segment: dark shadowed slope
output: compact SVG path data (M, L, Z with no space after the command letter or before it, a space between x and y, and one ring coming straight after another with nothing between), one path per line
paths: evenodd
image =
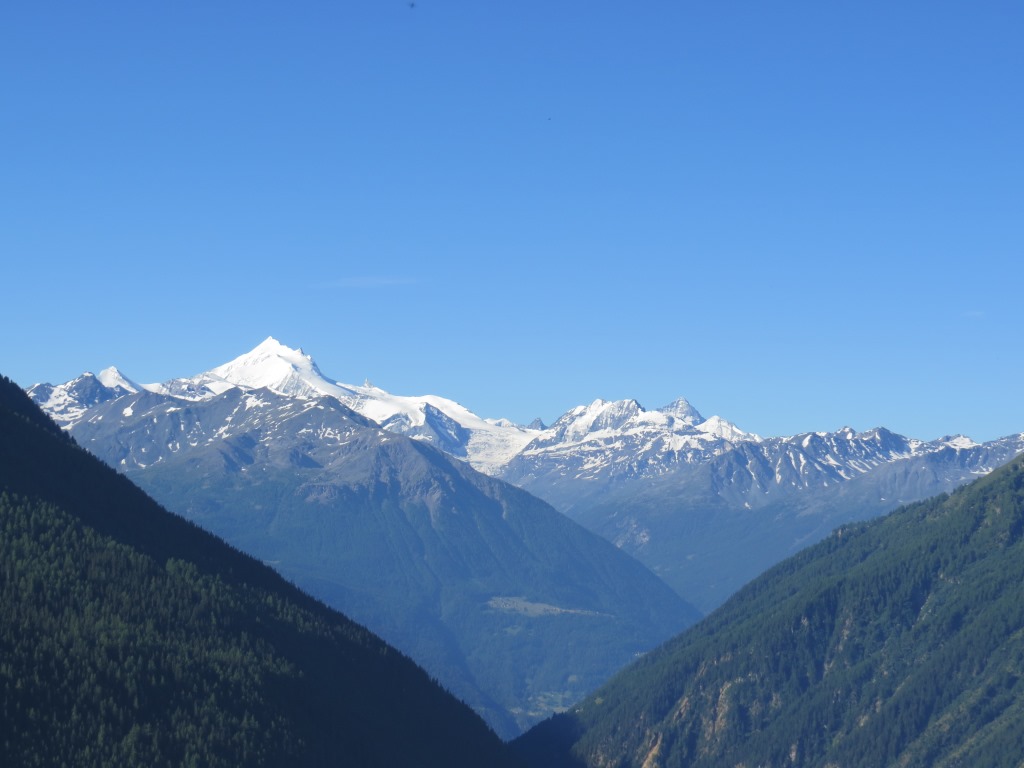
M100 463L47 423L15 384L0 378L0 648L0 765L206 765L210 766L271 765L449 766L512 765L503 745L478 716L431 681L421 669L371 633L299 592L273 571L185 521L164 511L122 476Z
M607 538L645 564L701 610L709 614L746 583L775 564L824 538L839 525L866 520L889 512L903 505L947 492L1009 462L1024 449L1024 435L1015 434L980 445L961 437L947 437L927 443L907 438L881 428L858 433L850 429L718 446L719 454L646 466L636 457L616 462L602 470L581 472L577 466L559 467L563 477L533 478L521 486L551 502L577 522ZM622 472L638 464L648 472L622 477L608 474L614 469Z
M361 623L416 660L452 692L475 708L503 737L512 738L535 723L578 700L631 661L693 623L701 615L636 560L522 490L486 475L422 442L385 431L330 396L296 398L264 389L232 389L195 402L149 392L124 394L94 406L72 430L76 440L110 465L118 468L159 502L268 564L314 596Z
M820 544L786 561L751 583L706 620L634 665L568 713L541 724L517 743L534 766L843 766L1019 766L1024 759L1024 462L1020 459L950 495L905 507L878 521L844 526Z

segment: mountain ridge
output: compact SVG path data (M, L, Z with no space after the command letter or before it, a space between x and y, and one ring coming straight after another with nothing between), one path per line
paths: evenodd
M243 379L237 367L162 388L146 387L135 393L115 392L77 417L69 430L82 445L144 487L160 502L269 564L324 601L370 627L424 666L486 717L501 735L510 737L594 687L623 664L699 617L699 613L635 560L524 491L478 471L428 442L384 429L332 394L319 392L293 376L297 369L312 370L312 361L297 354L291 360L263 368L269 375L247 377L243 387L226 381ZM446 426L428 403L422 412L440 433Z
M640 660L570 710L536 727L516 743L533 766L710 767L724 765L879 766L944 767L963 765L1018 766L1024 757L1024 603L1021 599L1024 564L1024 459L1019 459L951 493L905 506L878 520L841 526L823 541L778 564L747 585L702 622Z
M683 397L660 409L647 410L635 400L596 401L570 409L550 426L519 427L500 420L484 419L442 396L394 396L367 383L359 387L329 381L306 353L289 348L270 338L250 352L206 374L147 387L151 390L181 394L182 400L204 401L235 387L266 384L298 399L325 393L390 431L421 441L529 492L641 561L685 598L706 613L766 567L826 535L836 525L885 513L902 504L949 490L995 468L1024 450L1024 434L1014 434L981 444L959 435L925 442L880 427L860 432L851 428L768 438L748 433L718 416L706 418ZM28 391L66 427L80 433L79 421L127 391L82 377L62 386L37 385ZM152 464L150 457L136 456L140 464Z
M635 400L597 401L571 408L551 425L520 426L503 419L484 419L456 402L436 395L398 396L374 386L369 381L360 386L336 382L325 376L311 356L269 337L249 352L197 376L173 379L163 383L139 385L112 366L97 376L87 373L62 385L34 384L26 390L63 427L70 428L99 400L144 390L189 400L208 399L236 386L244 390L266 388L284 395L301 398L329 395L390 430L432 442L446 452L468 460L475 468L502 477L529 477L532 484L544 469L540 462L577 451L587 456L572 479L587 480L578 471L583 465L591 477L622 462L622 454L647 455L657 447L660 460L636 466L625 475L642 474L646 466L651 477L665 473L668 463L697 463L729 451L741 444L778 443L857 435L863 440L880 429L894 435L882 426L859 433L847 426L833 432L811 432L767 438L745 431L718 416L706 418L683 397L655 410L647 410ZM981 445L961 435L926 441L900 437L917 450L937 450L954 440L961 449ZM563 477L575 468L564 463L557 467ZM620 444L625 436L631 436L635 445Z
M155 503L130 481L76 445L10 381L0 376L0 547L4 571L0 594L5 619L0 641L4 663L0 676L0 700L5 714L0 762L11 765L282 765L333 765L346 760L382 767L414 761L427 765L516 764L478 716L435 683L408 659L368 631L292 586L271 569Z

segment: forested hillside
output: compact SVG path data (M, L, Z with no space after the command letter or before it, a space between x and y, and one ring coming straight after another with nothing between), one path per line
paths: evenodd
M130 479L167 508L266 563L307 592L366 627L409 656L471 707L503 738L514 738L536 723L579 700L628 663L694 623L702 615L639 562L526 492L483 474L420 439L393 434L349 408L341 399L346 391L325 380L310 359L271 340L219 369L247 387L226 384L216 372L162 386L173 393L202 391L208 379L216 390L197 399L103 384L90 374L57 388L32 388L44 403L78 404L56 412L77 414L69 432L79 444Z
M25 766L128 765L256 766L261 765L512 765L502 744L473 712L434 684L422 670L372 634L299 592L268 568L160 508L126 480L76 446L43 417L14 383L0 378L0 613L0 764Z
M776 566L695 627L641 660L573 709L538 726L517 743L536 766L776 766L921 766L1020 766L1024 756L1024 462L1020 459L952 494L903 508L878 521L842 527L820 544Z

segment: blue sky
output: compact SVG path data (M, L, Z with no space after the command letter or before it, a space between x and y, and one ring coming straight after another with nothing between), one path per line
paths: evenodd
M485 416L550 420L577 403L631 397L652 408L684 395L706 415L718 414L762 435L881 425L925 439L959 431L981 440L1024 430L1022 339L1024 328L1024 4L1017 2L444 2L177 2L9 3L0 8L0 276L0 371L22 384L62 381L113 364L144 383L200 372L237 356L270 335L312 354L326 374L345 382L371 381L398 394L445 394Z

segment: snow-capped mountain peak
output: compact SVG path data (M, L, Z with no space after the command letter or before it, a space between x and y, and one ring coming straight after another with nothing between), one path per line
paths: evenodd
M120 396L137 392L140 387L124 377L115 368L107 368L98 376L88 371L73 380L55 386L50 384L38 383L28 388L27 392L62 428L69 429L83 417L91 408Z
M761 441L760 437L742 430L717 416L707 420L684 399L680 398L668 406L648 412L635 400L606 401L599 398L590 404L577 406L564 414L531 445L531 449L546 445L579 443L585 441L610 439L615 435L645 435L648 441L657 437L679 436L706 437L734 442L741 441Z
M464 458L478 470L492 474L535 437L539 430L516 425L505 419L484 419L456 401L434 395L408 396L394 395L368 382L363 386L337 385L349 394L339 397L346 405L362 415L379 423L386 429L430 442L450 454Z
M138 384L124 376L116 367L110 366L96 375L97 380L104 386L111 389L115 389L119 387L131 393L137 393L143 388Z
M713 416L694 425L694 429L705 434L720 438L731 443L746 442L761 442L764 438L754 433L748 433L740 429L734 424L718 416Z
M209 371L206 375L245 389L267 388L281 394L303 398L329 395L341 398L351 395L351 391L327 380L309 354L305 354L301 348L293 349L281 343L272 337L269 337L251 351Z
M637 401L631 399L615 401L608 401L601 399L596 399L588 405L576 406L565 413L544 433L543 438L546 443L556 442L578 442L596 434L603 434L623 429L627 424L647 414Z
M485 420L455 401L433 395L415 396L394 395L374 385L367 379L362 387L334 381L325 376L311 357L302 350L289 347L270 336L251 351L197 376L146 386L152 392L188 400L203 400L215 397L234 387L246 390L264 388L285 396L302 399L330 396L388 430L433 443L446 452L465 459L479 470L488 471L506 462L537 434L537 430L520 427L503 420Z
M272 337L268 337L251 351L208 371L189 378L173 379L163 383L144 385L149 391L191 401L207 399L218 396L235 387L245 390L266 388L276 393L301 399L332 396L344 401L352 396L352 391L328 380L321 372L312 358L301 350L288 347Z
M981 445L969 437L957 434L959 435L946 435L932 442L932 445L949 447L958 450L969 449Z
M680 397L671 403L659 409L659 412L667 414L684 423L695 425L699 424L705 420L698 410L691 405L685 398Z
M547 500L566 509L580 498L580 486L573 484L578 481L588 484L588 492L594 493L632 478L660 476L674 471L680 466L704 463L743 442L759 442L761 438L744 432L734 425L718 417L705 420L686 400L680 399L662 409L647 411L635 400L606 401L600 399L570 409L505 465L500 476L524 487L544 487ZM558 495L565 488L565 499Z

